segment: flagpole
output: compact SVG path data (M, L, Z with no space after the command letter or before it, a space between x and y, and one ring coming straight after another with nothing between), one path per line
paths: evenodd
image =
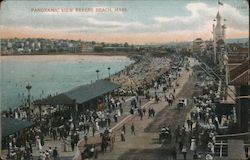
M219 5L220 1L221 0L218 0L217 6L218 10L219 13L220 3Z

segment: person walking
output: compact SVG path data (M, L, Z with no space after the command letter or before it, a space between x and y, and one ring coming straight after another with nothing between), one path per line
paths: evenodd
M135 136L135 127L133 123L132 122L131 129L131 134L134 134Z
M155 117L155 111L152 107L152 116Z
M52 159L53 155L53 151L51 147L49 146L48 152L51 159Z
M143 117L143 113L141 109L139 111L140 119L141 121Z
M109 118L107 119L108 125L109 128L111 124L111 119Z
M122 127L122 131L124 132L124 136L126 134L126 130L125 123Z
M174 132L175 136L175 143L177 143L179 139L180 133L180 129L179 124L178 126L175 130Z
M38 150L42 150L42 148L41 141L39 136L36 136L36 146Z
M188 129L192 131L192 122L189 118L187 121Z
M152 113L152 111L150 107L148 110L148 118L150 118Z
M92 131L92 135L94 138L95 134L95 126L93 124Z
M86 133L84 136L85 145L86 143L87 145L88 138Z
M125 139L125 134L123 130L121 132L121 141L123 141L124 143Z
M57 147L55 147L53 151L53 159L56 160L58 159L59 155L58 154Z
M72 151L74 151L75 143L73 137L71 140L71 147Z
M184 160L186 160L187 149L185 145L183 145L182 151L181 151L183 155Z
M177 160L177 150L175 145L172 149L172 152L171 152L173 160Z
M146 114L146 110L147 109L143 108L143 113L145 117Z
M52 129L53 139L56 140L57 140L57 133L56 129Z

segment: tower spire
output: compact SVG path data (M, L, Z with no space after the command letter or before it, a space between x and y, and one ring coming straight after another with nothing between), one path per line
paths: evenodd
M223 4L224 3L220 2L220 0L218 0L218 11L219 13L220 5L223 6Z

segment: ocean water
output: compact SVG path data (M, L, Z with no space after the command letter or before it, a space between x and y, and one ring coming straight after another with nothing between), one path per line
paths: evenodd
M26 102L27 102L28 92L26 88L27 84L29 84L33 87L30 91L31 95L31 100L43 98L49 95L49 94L53 95L66 91L83 84L89 84L97 79L97 75L96 70L99 69L99 79L104 78L109 76L108 67L110 67L110 73L113 74L120 71L133 62L128 58L124 56L104 56L70 55L40 55L38 56L1 56L0 67L0 91L1 110L5 110L9 108L13 108L17 107Z

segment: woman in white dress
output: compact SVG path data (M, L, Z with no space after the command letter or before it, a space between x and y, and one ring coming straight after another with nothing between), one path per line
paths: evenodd
M196 140L195 139L191 139L191 143L190 150L195 152L197 149Z
M117 112L118 117L122 116L121 115L120 109L118 109Z
M67 138L63 138L63 151L66 152L68 151L68 139Z
M99 131L100 128L97 120L95 123L96 130Z
M42 150L42 148L41 141L39 136L34 137L36 138L36 146L38 150Z

